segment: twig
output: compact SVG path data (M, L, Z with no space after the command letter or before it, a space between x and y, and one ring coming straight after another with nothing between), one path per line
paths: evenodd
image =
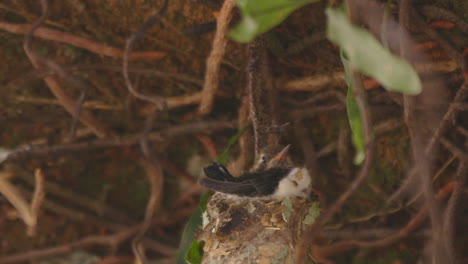
M105 45L85 38L80 37L67 33L41 26L34 32L34 36L39 38L51 40L69 44L76 47L83 48L91 52L101 55L117 58L123 58L123 50ZM129 60L155 60L160 59L166 56L166 52L154 51L149 52L132 52L129 56ZM4 22L0 22L0 29L16 34L27 34L33 25L27 24L15 24Z
M458 132L467 138L468 138L468 130L460 126L457 126L456 128L457 132Z
M374 140L372 134L372 127L369 108L366 101L361 77L357 72L353 70L352 78L353 82L353 92L359 107L363 128L365 144L365 161L358 175L350 185L346 191L325 211L317 218L315 223L305 231L298 245L298 249L296 253L296 263L307 263L307 254L316 235L324 224L334 216L357 190L361 184L365 181L370 174L374 158Z
M196 181L193 176L178 167L172 162L168 159L166 159L159 157L158 159L161 163L163 170L168 172L180 178L185 180L190 183L194 184L197 182Z
M425 5L419 8L425 16L430 18L433 19L439 19L448 20L455 23L463 32L468 34L468 23L459 17L455 14L445 9L435 6L429 5Z
M188 74L158 70L139 67L132 67L128 69L128 71L134 73L152 75L159 77L159 78L172 79L189 83L202 87L203 85L203 80L195 76ZM69 70L105 70L117 72L121 72L123 71L122 67L118 66L110 65L103 65L85 64L83 65L77 65L75 66L71 65Z
M314 245L312 250L313 254L317 261L327 261L327 257L351 250L355 248L366 249L373 249L387 247L405 238L406 237L423 224L428 215L428 206L427 202L407 223L404 227L400 229L397 233L374 241L368 241L348 240L335 243L331 245L323 246ZM447 198L454 188L454 182L449 182L437 192L435 199L440 201Z
M408 182L414 181L418 182L418 187L421 191L430 217L432 235L431 236L431 241L433 245L430 251L430 258L437 263L451 263L453 258L447 237L443 230L440 206L434 201L434 192L430 176L431 166L431 162L434 156L433 151L429 152L425 152L425 145L427 142L420 124L423 116L417 112L415 106L416 98L408 95L404 95L404 119L409 132L411 143L411 156L414 162L414 166L412 172L408 178ZM408 29L410 25L410 17L416 21L420 26L423 24L422 20L411 5L411 0L400 0L400 23L402 27ZM411 53L409 40L402 38L400 44L400 52L402 57L407 59L414 57ZM444 40L440 43L449 54L451 53L452 58L458 62L459 60L454 53L457 53L449 43ZM426 97L430 95L435 96L435 94L430 94L429 87L425 87L424 93ZM432 29L424 25L426 33L431 34ZM430 110L427 106L423 114L429 115ZM421 97L422 105L428 101Z
M316 91L320 90L325 87L336 86L343 87L345 84L344 76L345 78L344 72L340 71L330 73L326 74L318 74L301 78L294 80L289 80L285 82L278 84L279 89L283 91L293 92L296 91ZM457 65L456 61L452 60L441 60L443 61L425 62L421 62L415 63L414 67L419 74L432 74L435 72L452 72L457 69Z
M37 169L36 169L34 174L35 180L34 192L32 198L30 209L32 215L36 220L36 224L45 196L45 177L42 171L43 170L39 168ZM33 226L28 226L28 228L27 232L29 236L34 236L36 231L36 225L31 225Z
M14 98L17 102L21 102L33 104L38 105L61 105L59 101L54 99L45 98L31 97L22 96L18 96ZM87 101L83 103L82 107L88 109L92 109L108 111L122 110L124 108L120 105L114 105L106 104L102 102L98 101Z
M320 32L315 32L310 35L305 37L289 46L286 50L284 56L289 56L300 53L300 52L309 47L313 44L320 41L325 40L326 40L326 36L325 32L319 31Z
M20 217L27 226L32 228L36 225L37 221L37 215L33 215L31 208L28 202L24 198L15 186L10 183L7 179L10 176L6 173L0 171L0 193L14 206L18 213Z
M208 154L210 158L214 160L218 158L218 155L215 143L212 139L212 138L206 135L200 134L198 135L196 135L197 140L202 144L205 150Z
M468 153L467 153L462 149L461 149L448 140L444 138L441 138L440 141L444 147L445 147L454 155L459 159L461 163L467 163L468 161Z
M192 105L196 105L201 101L202 93L197 91L196 93L178 96L168 97L164 99L166 101L168 110L175 109ZM83 103L82 107L89 109L106 110L113 111L118 110L122 110L124 106L118 105L113 105L105 104L99 101L87 101ZM35 104L44 104L61 105L60 101L52 99L46 98L37 98L21 96L14 98L20 102L25 102ZM149 106L147 107L143 107L138 114L147 115L153 111L154 106Z
M110 218L117 222L128 224L134 223L135 221L126 215L119 211L113 208L98 200L85 196L66 187L49 181L45 183L45 188L50 195L59 197L69 202L89 210L97 214L98 215ZM25 181L29 184L33 184L34 183L30 176L24 173L18 173L18 178L19 178Z
M320 178L320 168L318 164L317 155L314 145L306 131L304 123L300 121L294 122L294 133L298 143L301 147L304 158L304 163L306 167L309 171L312 176L313 183L315 180Z
M454 180L456 183L452 195L449 200L445 211L443 220L444 230L447 234L448 239L449 243L449 247L452 251L452 255L454 255L457 261L457 254L455 241L457 241L456 226L457 218L458 214L462 219L463 216L461 211L462 209L463 189L465 188L467 180L467 165L466 167L467 160L463 161L460 161L457 170L455 174ZM468 142L466 139L465 142ZM460 245L457 246L460 247Z
M25 35L25 39L23 47L29 59L35 68L40 68L41 65L44 65L58 74L63 78L79 87L84 93L89 86L80 79L70 74L57 64L41 56L31 49L33 35L36 30L44 22L48 15L48 4L46 0L41 0L42 13L41 18L32 25L29 32ZM106 137L109 133L107 129L96 119L89 112L85 111L81 114L76 112L81 108L79 102L74 102L65 92L60 86L57 80L51 76L43 78L52 92L60 102L65 109L75 118L79 118L83 123L90 127L97 136L101 138Z
M53 256L66 254L80 248L84 248L89 247L96 245L100 245L109 246L113 248L117 247L119 244L128 239L138 231L139 226L135 226L112 235L102 236L89 236L72 243L59 246L42 249L34 250L27 252L23 252L18 254L5 257L0 257L0 264L6 264L22 262L30 260L34 260L48 257Z
M239 144L239 154L237 158L232 162L228 163L228 170L234 175L240 175L242 171L245 171L249 162L253 160L254 147L251 143L253 138L251 129L247 129L244 133L238 140ZM245 86L241 101L241 105L238 111L238 130L240 131L250 123L250 99L249 91L248 87Z
M3 160L6 161L12 161L27 158L38 157L52 155L57 155L70 154L77 151L83 151L92 149L118 147L135 145L139 143L140 135L132 135L117 139L100 139L88 142L72 143L50 146L23 146L9 152ZM149 140L159 142L179 136L197 133L209 133L222 130L235 128L235 122L227 121L196 121L198 122L187 123L167 128L158 132L152 132L149 136Z
M290 116L292 116L296 119L299 119L310 118L317 115L321 113L329 113L333 111L344 112L346 111L346 105L341 102L333 104L325 105L314 106L301 109L298 109L291 111Z
M202 99L199 106L198 113L201 115L206 115L212 111L214 97L219 84L219 74L221 62L224 56L228 39L227 38L227 33L228 27L233 15L233 10L236 5L233 0L225 0L218 16L217 21L217 26L212 49L210 54L207 60L207 64L204 85L202 93Z
M423 19L419 13L415 10L414 9L409 11L411 13L407 14L412 16L411 17L418 27L419 28L429 36L438 42L448 55L454 60L455 60L460 67L463 68L463 63L461 59L462 58L461 53L456 50L451 43L444 38L440 36L440 34L435 30L431 28L427 25L425 24Z
M414 195L412 199L407 202L403 205L400 205L394 208L391 208L384 211L375 212L368 215L350 219L349 221L350 223L367 221L375 217L382 216L395 213L400 211L401 209L406 208L415 203L420 197L422 193L420 191L418 194ZM453 155L453 156L446 161L432 177L432 181L435 181L447 168L455 159L457 157Z
M342 91L336 90L326 90L315 94L310 98L301 101L293 99L287 98L282 98L282 101L291 105L292 106L300 107L304 106L317 104L318 102L322 101L326 101L329 103L330 99L335 99L340 102L344 104L346 103L346 97Z
M73 221L99 223L101 223L111 230L116 231L120 231L128 228L123 225L105 221L100 218L72 209L64 207L50 200L45 202L44 207L50 211L63 216ZM186 219L193 211L193 207L178 209L175 213L153 220L154 223L157 223L163 226L171 225L183 218ZM147 238L143 238L142 241L145 245L159 253L166 255L173 255L176 250L171 247L156 241ZM55 252L55 247L51 249L47 248L46 249L34 250L33 256L30 258L41 258L49 256L48 251L52 255L59 254L63 254L59 251ZM19 258L24 255L28 255L30 254L21 253L5 258L6 259L18 257ZM4 259L0 257L0 263L3 263ZM139 224L136 228L138 229L143 225ZM134 233L138 232L136 229Z
M185 204L189 204L193 205L194 209L198 206L198 200L197 195L199 195L205 191L207 190L199 184L195 184L188 187L188 188L185 192L180 195L179 196L177 200L171 205L174 209L179 207Z
M344 81L345 73L340 71L341 72L334 72L330 74L323 74L312 76L306 77L296 80L287 81L284 85L279 85L280 90L295 91L315 91L327 86L331 86L335 85L337 86L341 86L345 85L345 79Z
M166 103L163 99L158 96L149 96L142 94L135 90L130 80L128 69L128 63L130 54L132 49L134 45L146 32L150 28L158 22L167 9L169 0L164 0L162 6L156 14L149 19L133 34L126 40L124 53L123 56L123 74L126 86L129 92L134 96L139 99L150 102L154 104L161 110L165 108Z
M141 160L141 165L145 168L150 185L150 197L147 203L144 220L135 237L132 242L132 248L134 253L139 261L145 264L147 263L146 257L140 251L139 245L144 235L151 225L154 217L157 212L158 212L161 205L161 201L163 188L164 178L160 164L154 157L149 161L145 159ZM151 156L147 156L148 159Z
M468 96L468 81L467 79L458 90L454 98L448 108L437 128L430 139L425 149L425 153L427 154L432 152L438 141L442 135L446 130L454 119L455 119L456 115L460 109L457 108L455 104L463 102Z

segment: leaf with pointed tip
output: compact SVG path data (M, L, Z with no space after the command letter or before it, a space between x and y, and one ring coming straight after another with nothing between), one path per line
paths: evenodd
M254 39L256 36L266 32L282 22L290 14L295 10L307 4L314 2L319 0L236 0L237 5L241 11L242 17L241 21L229 34L231 38L239 42L246 43Z
M348 86L346 99L347 101L347 111L348 119L350 126L352 134L352 142L356 150L356 153L354 159L354 164L359 165L364 161L365 157L365 145L364 130L359 107L353 94L353 90L351 76L351 67L346 55L342 49L340 55L345 71L345 80Z
M327 36L330 40L338 45L345 51L351 65L357 70L378 80L388 91L399 92L412 95L419 94L422 90L421 82L413 66L403 59L393 54L388 50L384 48L380 42L370 33L366 30L350 23L344 11L339 9L328 8L326 11L327 17Z

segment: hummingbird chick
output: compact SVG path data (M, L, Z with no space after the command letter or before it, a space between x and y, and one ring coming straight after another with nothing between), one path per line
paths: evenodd
M290 145L278 151L273 150L262 152L257 162L251 170L238 177L232 176L226 168L218 161L203 169L207 177L200 180L200 185L219 192L244 197L268 199L275 199L289 197L308 197L310 193L311 178L307 169L302 167L293 167L287 156Z

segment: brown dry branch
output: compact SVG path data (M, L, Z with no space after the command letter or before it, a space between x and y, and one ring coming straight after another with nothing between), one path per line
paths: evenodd
M163 170L176 176L187 181L187 182L195 184L197 182L196 181L193 176L176 166L171 160L159 157L158 159L161 163Z
M365 160L363 165L357 176L349 186L332 205L321 214L313 225L305 231L299 244L295 259L297 263L308 263L307 257L313 241L316 236L320 231L323 225L333 217L357 190L367 178L370 174L374 158L374 139L372 133L372 126L369 109L366 101L361 76L354 70L352 70L353 93L359 108L361 120L362 121L365 145Z
M425 16L430 18L433 19L438 19L447 20L455 23L459 29L463 31L464 33L468 34L468 22L467 22L448 10L436 6L428 5L424 5L419 9Z
M468 154L465 150L460 148L448 140L449 139L442 138L441 137L440 141L445 148L447 149L455 156L459 159L461 163L467 163L468 161Z
M444 132L445 132L455 119L457 114L460 109L455 106L459 103L462 103L468 96L468 80L466 80L458 90L454 98L450 104L442 119L437 128L434 132L425 149L425 153L431 153Z
M35 235L38 218L45 196L45 187L44 189L45 178L43 173L41 169L36 169L34 174L35 178L35 182L34 191L30 204L26 202L18 188L13 185L8 181L9 173L0 173L0 191L6 198L14 206L22 220L24 221L27 227L27 231L26 232L28 236L33 236Z
M456 49L447 39L442 37L437 31L431 28L426 24L421 16L418 11L410 8L408 16L410 15L416 26L426 34L439 43L444 50L452 59L456 61L460 68L463 68L462 53L456 50Z
M155 214L158 213L161 206L162 193L163 191L164 177L161 166L158 160L157 161L153 156L151 160L142 159L141 162L142 166L145 168L150 185L150 197L147 203L144 220L135 237L132 242L132 249L138 260L140 262L144 264L148 263L146 258L144 254L141 249L140 244L146 232L150 227L152 225Z
M189 204L193 205L193 211L198 205L198 200L199 195L205 191L207 189L203 187L198 184L194 184L190 186L189 186L185 192L179 195L179 198L172 204L172 208L176 209L177 208L185 204Z
M112 220L110 221L103 218L90 213L80 208L74 208L70 206L63 204L63 201L56 201L51 198L48 198L44 200L42 207L44 208L44 210L64 217L74 222L89 223L97 223L101 224L107 228L111 230L120 230L125 227L125 226ZM28 197L32 197L32 193L28 189L24 188L17 188L24 194Z
M357 176L349 186L339 197L335 202L318 217L313 225L305 231L302 237L295 257L296 263L308 263L307 257L313 241L322 228L322 226L334 216L365 181L370 174L374 159L374 141L370 111L366 99L362 78L356 70L351 69L352 84L354 97L358 106L362 123L365 146L365 160ZM357 13L355 13L356 1L347 1L349 20L350 18L351 23L356 23L358 19Z
M59 101L64 108L72 115L74 119L78 118L86 125L91 128L94 133L100 138L108 137L109 132L105 126L95 118L90 112L86 111L81 112L80 109L81 105L79 101L74 101L61 87L55 77L51 76L46 76L44 80L51 91ZM46 0L41 0L42 13L41 18L32 25L29 31L25 36L25 39L23 47L28 58L36 69L45 66L58 74L63 78L78 86L82 91L82 96L86 91L88 86L84 82L68 73L59 65L41 56L32 50L32 40L34 32L40 27L47 17L48 9L48 4ZM80 97L84 100L84 96Z
M43 173L42 169L38 168L35 171L34 175L35 179L35 185L34 192L32 197L31 206L30 211L31 209L31 214L35 217L36 221L35 221L37 224L37 220L44 201L45 195L45 177ZM30 236L34 236L36 232L36 225L32 225L34 226L28 226L27 233Z
M129 72L155 76L166 79L172 79L202 87L204 82L202 80L188 74L169 72L155 70L138 67L131 67ZM13 80L5 85L5 89L11 91L16 91L27 86L28 82L46 77L55 73L50 69L42 69L35 69L19 78ZM177 96L166 98L168 109L171 109L183 106L198 104L201 99L201 92L197 92L189 95ZM123 70L121 66L105 65L78 65L62 66L65 70L74 72L79 71L109 71L120 72ZM17 96L15 99L31 103L44 104L60 104L60 102L44 98L34 98L22 96ZM122 109L121 106L106 105L97 101L92 103L88 101L89 102L84 102L83 107L87 108L106 109ZM153 106L142 107L141 113L146 115L152 112ZM103 93L107 95L109 94L108 90L103 89ZM220 96L224 96L224 93L219 93Z
M0 192L15 208L20 218L21 218L28 228L28 230L34 230L37 223L37 215L34 215L31 209L30 205L25 199L17 187L10 183L8 179L10 177L10 173L0 172Z
M340 71L324 74L318 74L311 76L303 77L299 79L294 80L290 80L283 82L278 85L279 89L283 91L293 92L298 91L316 91L320 90L325 87L335 86L342 87L345 85L344 72ZM416 71L420 74L434 74L434 72L439 72L444 73L453 72L458 69L456 60L450 59L452 60L445 60L426 62L419 62L414 65ZM365 86L368 90L371 87Z
M330 113L334 111L341 112L345 112L346 110L346 105L340 102L339 103L323 105L314 106L301 109L299 109L291 111L291 116L298 119L306 119L311 117L316 116L322 113Z
M9 152L3 161L13 161L27 158L48 156L51 155L64 155L71 154L77 151L88 151L92 149L119 147L137 145L140 141L140 134L135 135L129 135L121 138L113 139L99 139L87 142L71 143L63 144L52 146L22 146ZM230 129L234 129L237 123L230 121L218 120L201 120L196 122L186 123L170 127L157 132L153 132L149 134L149 140L151 141L162 142L180 136L201 133L211 133L218 131Z
M158 70L154 69L150 69L141 67L130 67L128 70L129 72L148 75L153 75L162 78L169 79L173 79L178 81L190 83L200 87L204 86L203 85L203 80L195 76L189 74ZM122 72L123 70L121 66L110 65L88 64L82 64L78 65L71 65L66 67L71 71L77 71L86 70L97 71L95 70L105 71Z
M419 192L410 200L404 204L399 205L393 208L387 209L383 211L375 212L371 213L367 215L349 219L348 223L353 223L369 221L371 219L375 217L385 216L386 215L393 214L400 211L405 208L407 208L412 205L419 199L420 199L422 193L420 192ZM456 156L453 155L453 156L446 161L432 177L431 177L433 182L434 181L446 170L447 170L448 166L455 160ZM377 132L376 135L378 135Z
M344 92L337 90L325 90L315 94L310 98L301 101L293 99L287 98L281 100L293 106L300 106L315 105L322 101L326 102L332 100L330 99L335 99L340 102L344 104L346 103L346 97L344 93Z
M294 133L298 143L301 147L304 158L304 162L305 166L309 171L312 178L312 182L320 177L320 168L318 164L318 159L316 151L313 143L310 138L309 138L303 122L299 121L294 123Z
M228 39L227 38L227 32L229 24L233 16L233 10L236 5L233 0L225 0L218 16L217 21L217 26L212 48L209 56L207 62L204 85L201 100L198 111L199 115L205 115L211 112L213 106L213 102L219 83L219 74L221 62L224 56Z
M18 96L14 98L17 102L34 104L35 105L61 105L59 101L54 99L44 98L32 97L22 96ZM87 101L83 103L82 108L109 111L123 110L123 107L120 105L112 105L104 103L100 101Z
M458 113L461 109L456 106L467 98L468 94L468 74L463 74L466 75L465 81L458 90L447 110L442 117L437 127L434 131L427 143L423 152L427 155L431 154L438 145L438 143L443 134L449 127L455 119ZM395 192L389 200L391 201L401 196L403 192L407 191L408 189L416 180L414 177L416 171L411 170L407 178L400 188ZM467 67L466 64L463 68L466 72ZM422 193L418 193L416 197L417 197ZM464 55L467 59L468 56Z
M289 56L297 54L309 47L315 43L325 40L326 40L326 36L325 32L319 31L320 32L315 32L310 35L305 37L297 42L294 43L290 45L287 49L284 54L284 56Z
M352 166L352 151L350 148L351 144L351 135L349 125L349 121L341 121L339 129L337 144L337 159L341 174L347 179L351 178Z
M279 85L280 90L293 91L315 91L328 86L345 86L344 76L345 78L344 72L340 72L336 72L329 74L323 74L312 76L306 77L296 80L287 81L284 85Z
M457 220L457 216L463 217L463 213L462 208L464 195L463 194L467 181L467 171L466 161L460 161L456 172L454 177L455 185L453 192L447 204L444 214L443 223L444 227L444 231L446 232L449 239L449 248L454 251L452 253L457 264L462 262L459 260L460 256L459 249L463 250L463 246L454 244L457 238L462 236L456 233L457 229L456 224ZM465 143L465 147L467 144ZM467 140L464 141L468 142Z
M140 162L145 169L147 178L150 184L150 196L146 206L144 220L140 229L132 241L132 249L138 262L145 264L148 262L145 255L144 248L141 242L145 234L152 224L152 220L156 213L158 213L161 205L164 177L161 164L158 158L154 155L150 145L149 135L157 118L160 111L156 108L150 116L149 114L139 140L141 150L144 156L140 161ZM167 6L167 2L165 2L158 15L149 20L136 34L143 34L145 26L149 27L152 25L151 21L156 22ZM131 47L133 41L129 41Z
M116 58L123 58L123 50L96 42L95 41L80 37L67 33L41 26L34 32L34 36L41 38L68 44L76 47L85 49L91 52L101 55ZM27 34L30 30L32 26L31 24L16 24L4 22L0 22L0 29L16 34ZM129 56L129 60L155 60L160 59L166 56L166 52L154 51L149 52L132 52Z
M468 129L466 129L460 126L457 126L456 129L457 132L461 134L467 138L468 138Z
M431 249L428 253L430 258L437 263L452 263L453 259L452 251L449 247L451 243L448 240L447 234L443 231L442 210L438 204L434 201L434 192L430 176L432 168L432 161L435 156L435 151L425 152L425 147L430 139L423 131L423 125L420 120L426 120L426 122L440 122L437 117L436 112L430 108L430 103L427 97L434 97L439 98L440 94L436 91L426 84L421 95L417 97L406 95L403 96L404 104L404 119L409 132L411 148L411 157L414 164L407 182L417 182L416 189L421 192L430 217L431 229L430 241L427 245L432 245ZM401 0L399 13L400 21L400 25L406 29L410 28L410 18L422 27L423 21L412 7L411 0ZM421 55L415 54L414 50L409 49L412 47L410 40L406 38L400 38L400 52L402 57L409 60ZM444 43L439 42L446 51L454 60L459 61L453 48L448 42ZM415 104L424 106L424 112L418 112ZM428 35L432 29L425 25L423 26Z
M164 99L166 102L168 110L175 109L188 106L193 105L200 103L202 96L202 92L194 92L196 93L184 95L168 97ZM87 101L83 103L82 107L88 109L107 110L112 111L119 110L123 110L123 106L119 105L111 105L98 101ZM33 97L17 96L15 99L20 102L24 102L33 104L46 105L61 105L60 101L52 99L44 98L37 98ZM139 111L139 114L146 115L150 114L154 109L155 106L150 106L144 107Z
M20 262L29 259L34 259L50 257L71 252L79 248L89 247L93 245L100 244L100 242L82 243L80 241L88 241L88 238L86 238L68 245L36 250L26 253L21 253L2 258L0 258L0 263L9 263ZM126 226L106 221L98 217L73 209L65 207L50 200L46 200L44 204L44 208L59 215L61 215L71 220L81 222L101 223L112 231L120 231L129 229ZM191 208L180 209L175 213L169 216L165 216L152 221L161 225L170 225L187 217L193 212L194 208L190 207ZM141 242L147 247L155 251L168 256L175 254L175 249L162 243L146 238L142 238ZM131 234L124 239L129 238L144 226L141 224L132 229ZM101 241L100 236L93 236L89 237L89 241ZM112 236L103 236L102 240L107 240L107 237L111 238Z
M55 256L62 255L75 251L77 249L86 248L97 245L101 245L108 246L112 248L116 248L120 244L135 234L138 230L140 226L134 226L114 234L105 236L89 236L72 243L54 247L43 249L33 250L28 252L24 252L14 255L4 257L0 257L0 264L4 264L17 263L27 261L36 260L49 257Z
M394 234L378 240L370 241L349 240L337 242L333 244L325 246L313 245L312 254L317 261L322 261L325 263L329 263L327 258L356 248L365 249L375 249L389 246L407 237L424 223L428 215L428 205L426 204L420 208L416 214L408 221L406 225L399 230ZM454 189L456 185L456 183L452 181L442 187L435 196L435 200L443 200L447 198Z
M144 24L140 26L138 30L131 35L125 42L125 48L123 56L123 65L122 69L123 75L127 89L132 95L141 100L153 103L157 108L160 111L166 108L166 103L162 97L156 96L148 96L140 93L136 90L131 81L129 76L128 65L130 54L133 47L136 42L145 35L148 30L158 22L159 22L162 16L167 10L169 0L164 0L162 5L158 12L153 16L147 20Z
M54 183L49 181L50 182L45 182L45 188L50 195L61 198L65 201L90 211L102 217L111 219L116 222L120 223L131 224L135 222L134 220L123 213L111 207L105 203L101 201L81 194L65 186ZM30 176L25 173L18 173L18 178L26 182L30 185L33 185L34 183ZM49 210L55 207L48 206ZM75 215L79 215L78 213Z
M252 129L247 129L242 136L238 139L239 145L239 154L237 158L233 161L228 164L228 170L234 175L240 175L242 171L246 169L248 164L253 158L254 149L251 143L252 137ZM249 125L250 121L250 111L249 90L245 86L244 91L241 100L241 105L238 111L238 129L239 131Z
M205 150L208 154L210 158L214 160L218 158L218 155L215 142L214 142L210 136L209 136L201 134L195 136L200 143L201 143Z
M65 110L74 116L76 112L76 106L77 102L71 98L65 90L61 86L57 78L50 76L44 78L44 80L48 86L51 91L57 99L59 103L63 106ZM94 132L95 135L100 138L106 138L109 134L108 129L99 121L87 110L83 110L80 114L79 119ZM32 60L31 63L35 64Z

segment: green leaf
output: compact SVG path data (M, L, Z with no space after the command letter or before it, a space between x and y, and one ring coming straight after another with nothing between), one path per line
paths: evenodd
M195 235L198 230L202 224L202 211L200 207L197 208L192 215L186 224L184 228L182 236L177 254L177 264L186 264L186 256L189 250L192 246L194 242L198 242L195 239Z
M319 0L235 0L242 14L242 20L229 34L231 38L239 42L246 43L255 38L256 36L266 32L280 23L291 13L295 10L307 4L314 2Z
M365 157L365 140L364 136L363 127L360 110L356 100L353 94L353 90L351 76L351 67L346 55L342 49L340 55L345 71L345 80L348 86L347 95L347 113L350 126L352 134L352 142L356 150L356 153L354 159L354 164L359 165L364 161Z
M203 247L205 243L204 241L199 242L195 240L194 240L190 246L188 250L185 255L185 261L190 264L200 264L202 260L203 254Z
M352 66L359 71L378 80L387 90L397 92L408 94L419 94L422 89L420 80L414 68L406 61L392 54L379 43L370 32L364 29L350 24L344 11L337 9L328 8L326 11L327 17L327 36L330 40L338 45L345 51Z
M219 155L218 160L220 163L225 164L227 163L230 153L230 151L231 149L238 140L245 132L250 126L250 124L249 124L245 126L240 130L233 136L229 139L228 144L224 151Z
M211 191L206 191L208 192L203 193L200 198L199 205L202 212L205 212L207 208L207 204L209 200L213 194L215 192Z
M352 141L355 148L356 152L354 159L354 164L359 165L364 161L365 157L365 141L363 131L363 126L359 107L356 101L352 91L352 87L348 87L347 96L347 112L350 125L352 133Z
M195 255L193 247L195 247L194 244L199 245L195 238L195 235L202 225L203 220L202 217L202 213L206 211L208 201L211 196L213 192L207 190L200 198L199 205L187 222L184 228L182 236L177 254L177 264L187 264L187 255L191 259ZM188 262L191 263L201 263L199 262ZM201 245L201 249L204 247Z

